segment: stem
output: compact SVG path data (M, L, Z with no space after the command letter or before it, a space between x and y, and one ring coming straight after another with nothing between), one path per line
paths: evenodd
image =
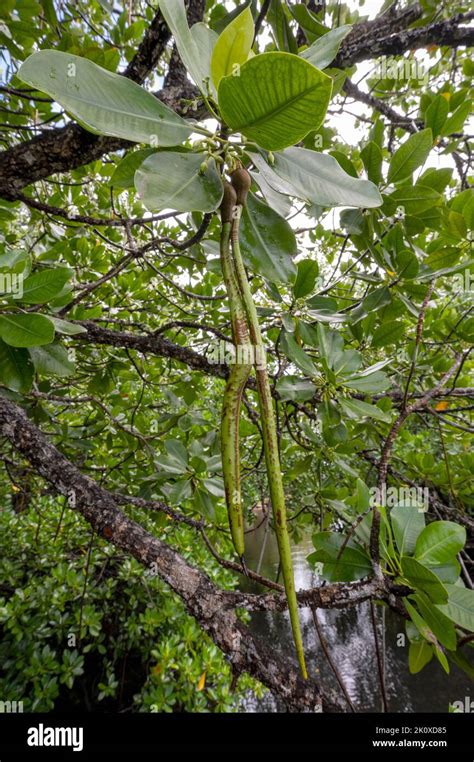
M257 383L266 465L277 540L294 641L302 675L306 680L307 676L296 595L291 550L288 531L284 491L278 449L278 440L275 416L267 368L256 365ZM239 238L239 225L242 207L237 205L232 230L232 246L237 278L247 317L251 338L256 356L263 357L263 343L257 314L240 251Z
M245 356L249 357L250 344L245 314L241 301L233 262L230 253L229 243L232 223L227 222L222 224L221 241L221 266L229 300L233 338L236 351L235 361L231 368L224 395L221 422L221 436L223 475L229 523L233 542L236 551L241 558L245 551L244 537L244 526L240 487L239 426L239 422L242 394L251 371L251 365L244 363ZM239 357L238 346L244 347L243 356Z

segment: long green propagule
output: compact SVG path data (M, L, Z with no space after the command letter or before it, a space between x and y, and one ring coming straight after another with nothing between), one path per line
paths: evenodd
M246 315L241 300L235 269L230 250L230 241L234 211L238 199L233 186L226 182L221 207L222 228L220 246L221 266L229 300L233 341L235 349L235 360L231 367L224 395L221 425L222 461L227 510L234 548L243 562L244 547L244 526L240 486L239 423L242 394L253 366L247 362L251 351Z
M284 583L287 599L294 642L302 675L306 679L307 675L295 587L290 541L288 532L285 499L278 447L278 439L276 421L267 369L264 362L255 365L266 466L277 540ZM231 239L234 266L240 293L248 323L253 349L256 357L264 358L264 348L257 314L240 250L239 237L240 218L251 183L251 178L246 169L241 167L232 173L231 182L236 192L237 204L233 217Z

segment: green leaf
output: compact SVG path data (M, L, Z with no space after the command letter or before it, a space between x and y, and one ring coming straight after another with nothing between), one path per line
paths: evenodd
M351 377L343 381L344 387L365 393L374 393L383 392L391 386L390 380L385 373L377 371L367 376L359 374Z
M447 602L448 593L445 587L433 572L415 559L407 556L402 556L400 561L403 575L411 586L415 589L420 589L425 592L434 603L442 604Z
M165 441L165 448L168 454L173 458L180 462L183 467L187 467L188 463L188 453L186 448L184 444L179 440L174 439L170 439Z
M75 335L83 333L87 333L87 329L80 325L76 323L72 323L68 321L51 316L48 316L48 318L53 324L56 332L66 335Z
M123 138L133 141L163 146L178 145L192 133L192 128L180 117L151 94L129 79L106 70L87 59L64 52L49 50L41 50L28 58L22 65L18 73L19 79L50 96L59 103L83 125L95 133Z
M437 608L456 624L471 632L474 632L474 590L469 589L457 585L445 584L445 587L448 593L448 602L444 605L438 605Z
M34 364L36 371L42 375L51 376L67 377L73 373L75 368L74 364L69 360L66 348L62 344L54 343L44 347L33 347L29 349L29 353Z
M391 421L390 415L386 413L376 406L360 400L352 399L344 399L340 398L339 403L348 416L356 418L367 417L387 423Z
M319 21L316 15L309 10L303 3L298 3L289 5L289 11L298 23L307 34L309 39L311 40L324 34L330 30Z
M369 313L369 312L378 310L386 306L391 303L391 296L390 289L385 285L370 292L364 299L361 306L364 312Z
M332 367L332 364L335 358L342 353L344 342L341 334L337 331L327 328L320 323L318 323L317 328L319 348L321 357L325 359L329 366Z
M127 153L123 159L119 163L116 167L109 181L110 186L119 190L129 189L134 187L134 180L135 172L146 158L156 151L152 148L146 148Z
M135 174L135 183L137 191L146 207L151 210L174 209L180 212L195 211L210 212L215 210L220 204L223 194L223 186L214 159L210 158L205 171L201 174L202 155L191 153L167 152L158 152L145 159Z
M234 132L240 132L266 150L278 150L296 143L321 124L324 118L331 94L332 80L313 66L297 56L281 52L270 52L255 56L241 66L239 76L229 76L222 79L219 86L218 99L223 119Z
M383 323L375 330L371 344L373 348L383 347L397 343L399 339L403 336L406 330L405 325L399 321L388 321Z
M454 560L457 554L464 547L466 540L466 532L465 528L453 522L447 521L435 521L428 525L418 537L415 550L415 557L419 562L429 566L440 565Z
M259 200L250 193L242 215L240 237L242 252L249 266L272 282L292 282L296 274L296 267L292 258L297 254L297 243L293 230L287 221L278 215L275 211Z
M412 279L416 277L419 271L419 263L415 253L408 249L402 249L395 254L397 271L400 278L407 279Z
M28 347L44 345L52 342L54 338L54 325L47 317L36 314L19 314L17 315L4 315L0 316L0 337L9 345L15 347Z
M472 102L469 98L466 102L462 103L446 121L441 130L441 135L448 136L454 133L461 132L465 121L471 112L472 106Z
M287 375L279 379L276 385L276 389L279 395L282 400L301 401L306 401L310 399L314 396L316 389L315 385L311 381L302 379L296 376Z
M247 7L232 21L227 25L215 44L211 61L211 74L216 89L222 78L238 72L238 67L246 61L251 50L254 34L254 26L252 13L250 7Z
M335 374L338 375L345 375L345 376L358 370L362 364L362 356L358 351L351 349L338 352L331 358L331 364Z
M471 680L474 680L474 667L464 654L460 648L455 652L449 654L450 659L462 670L469 676Z
M423 594L409 596L416 604L421 614L440 643L450 650L456 650L457 639L455 628L451 620L440 611L437 607L432 605L431 601Z
M27 304L42 304L52 300L60 293L72 274L71 270L64 268L57 268L59 269L41 271L29 276L24 282L23 287L23 294L20 301Z
M314 289L319 272L319 266L317 260L305 259L297 263L297 276L293 288L293 292L296 299L306 296L311 293Z
M286 356L300 368L305 373L311 376L316 374L317 370L313 362L309 356L299 345L292 334L283 329L281 335L280 345L282 350Z
M202 30L203 24L196 24L190 29L188 25L184 0L160 0L159 5L160 10L168 26L172 33L181 59L196 85L207 95L207 89L204 83L210 76L211 45L217 40L217 34L206 27L207 33ZM207 34L207 41L203 48L203 34Z
M446 121L447 116L449 112L449 103L443 95L436 95L426 110L425 115L425 125L431 129L434 140L439 135Z
M275 190L267 181L263 174L260 172L250 172L252 178L259 187L268 206L272 208L281 216L285 218L289 215L292 209L292 203L291 199Z
M411 620L418 631L426 641L433 645L438 644L435 636L425 621L415 608L408 600L403 600ZM420 642L418 641L412 641L410 642Z
M284 180L289 186L290 194L307 201L322 206L346 206L370 208L380 206L382 199L376 186L369 181L352 177L345 172L334 157L304 148L293 147L275 155L274 172L266 176L272 186L274 182L273 177L274 173Z
M352 29L352 25L344 25L326 33L320 37L309 47L301 53L301 57L307 60L317 68L322 69L326 68L333 60L336 56L342 42Z
M461 570L460 564L456 559L452 559L449 563L441 565L431 566L429 567L443 583L450 583L455 584L459 578Z
M393 204L393 208L400 206L404 208L406 214L411 214L416 215L442 203L442 196L432 188L422 186L418 182L415 186L409 185L405 185L399 188L386 199Z
M359 235L363 233L364 225L364 217L360 209L343 209L340 214L340 219L341 225L350 235Z
M390 516L393 532L398 549L401 555L413 555L418 537L425 527L425 514L416 507L402 505L398 505L391 510Z
M335 532L323 532L313 535L313 544L317 551L310 556L311 561L318 561L324 563L324 578L331 582L345 581L350 582L368 576L372 570L371 560L363 548L353 540L349 540L339 559L337 557L346 538Z
M361 150L361 157L368 176L369 180L376 184L380 182L382 178L382 169L383 155L379 146L373 141L369 141L365 147Z
M430 662L433 656L433 650L429 643L425 640L421 640L417 642L410 643L409 648L408 660L409 664L409 670L411 674L416 674L422 670L424 666Z
M433 646L433 650L436 657L446 673L449 674L450 672L449 664L445 654L441 647L436 644Z
M203 73L203 87L200 88L206 94L210 91L215 98L217 95L216 90L213 84L211 74L211 63L214 47L218 38L217 34L203 22L198 22L193 25L190 30L191 37L200 53L200 67Z
M27 349L19 349L8 345L0 339L0 382L5 386L13 391L21 393L25 393L29 391L33 382L34 372L34 368L28 353Z
M391 159L387 178L389 183L399 182L408 177L420 166L425 162L432 147L433 141L431 130L428 128L414 134L409 137L394 154Z

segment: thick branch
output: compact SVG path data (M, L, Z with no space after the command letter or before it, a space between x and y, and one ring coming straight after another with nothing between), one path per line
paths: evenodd
M389 28L385 37L382 30L378 29L358 40L351 37L341 49L333 64L339 68L345 68L367 59L371 59L384 55L401 55L407 51L433 45L456 47L464 46L469 47L474 44L474 28L462 25L469 22L474 16L474 13L458 14L447 20L410 30L406 30L393 34Z
M73 122L64 127L45 131L29 141L20 144L0 153L0 196L14 201L19 191L26 186L56 173L66 172L94 161L107 153L132 146L129 142L121 139L94 135ZM169 30L158 11L146 32L136 54L123 74L138 83L142 83L155 67L157 62L164 52L170 37ZM169 91L165 88L157 94L160 99L179 113L181 106L181 98L194 98L197 91L189 82L184 80L178 98L175 86ZM192 1L189 5L189 21L193 23L200 20L204 9L202 0Z
M149 569L153 569L183 601L188 611L227 656L237 674L247 672L258 679L285 702L290 709L297 711L321 711L322 697L318 686L313 679L301 680L295 665L280 657L265 643L249 631L239 620L229 605L226 592L217 588L205 574L190 565L172 548L156 538L122 512L110 494L81 472L57 450L27 418L23 410L7 399L0 397L0 433L8 439L16 450L30 462L39 475L46 479L56 492L67 497L69 506L83 515L100 536L128 553ZM322 706L327 710L339 710L340 706L329 700Z

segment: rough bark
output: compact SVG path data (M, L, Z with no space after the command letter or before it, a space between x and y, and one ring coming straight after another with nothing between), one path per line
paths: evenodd
M0 196L9 200L15 200L21 189L28 185L57 173L66 172L94 161L108 153L129 147L131 143L121 139L94 135L73 122L64 127L46 130L32 139L4 151L0 153ZM158 10L146 32L136 54L123 73L127 77L141 84L152 71L163 54L171 36L170 32ZM176 82L173 87L164 89L156 94L159 99L178 112L181 108L181 99L196 97L197 90L184 78L178 95ZM188 0L188 19L191 24L202 19L205 3L201 0Z
M323 697L319 686L313 678L305 681L300 677L296 664L281 657L261 639L252 634L239 620L234 609L235 603L231 595L217 587L204 573L187 563L175 550L146 531L141 525L127 517L118 507L111 494L102 488L68 461L27 418L24 411L6 398L0 397L0 432L13 446L53 488L56 493L66 496L70 508L82 514L99 536L128 553L149 569L153 569L183 601L188 611L199 623L228 658L236 674L246 672L255 677L271 690L274 695L280 697L291 711L341 711L341 705L331 697Z

